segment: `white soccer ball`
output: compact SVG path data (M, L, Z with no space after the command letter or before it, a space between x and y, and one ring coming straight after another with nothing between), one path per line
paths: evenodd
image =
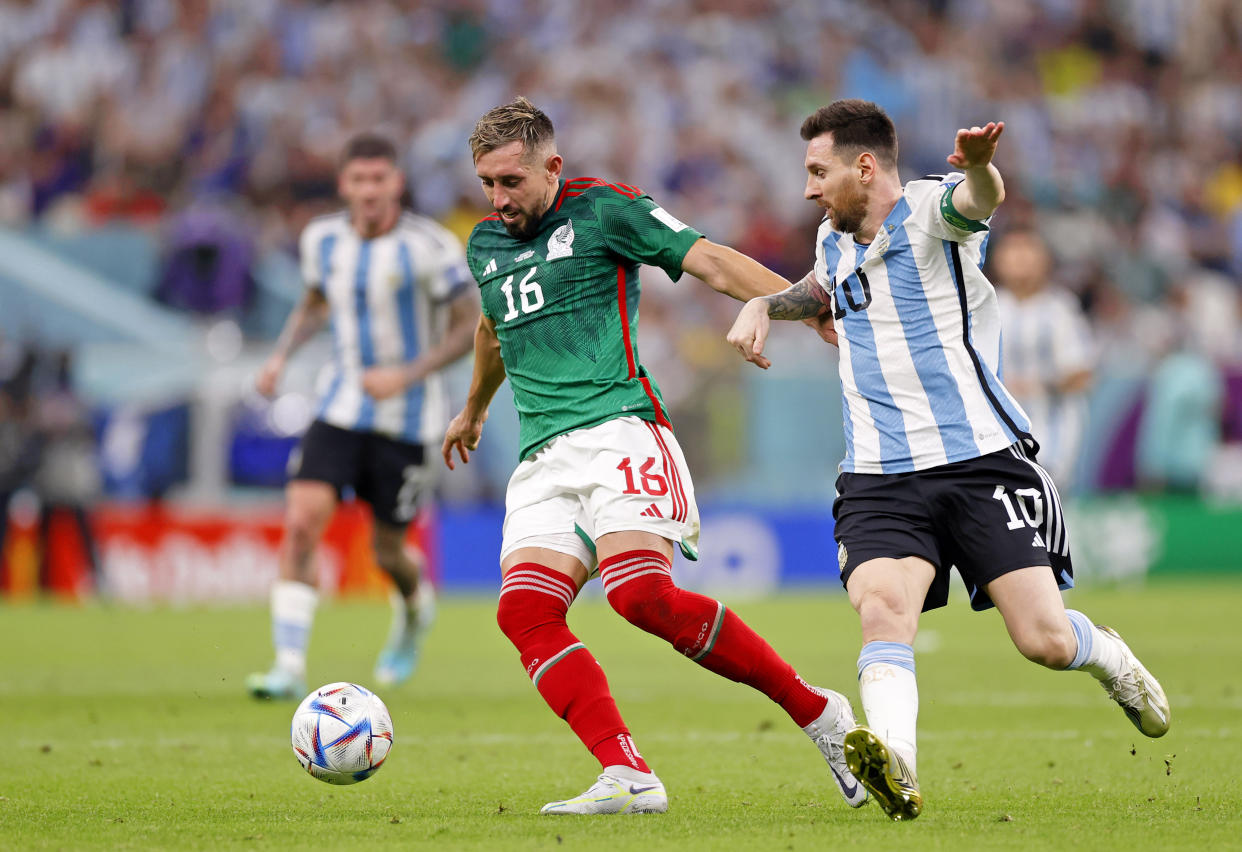
M361 686L344 681L325 685L310 693L301 703L293 715L291 730L292 747L299 762L305 770L317 779L333 784L352 784L366 779L376 772L387 758L393 743L393 727L389 710L378 696Z

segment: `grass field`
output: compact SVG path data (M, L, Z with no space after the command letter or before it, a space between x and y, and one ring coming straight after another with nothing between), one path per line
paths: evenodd
M961 603L926 617L918 661L921 689L920 772L926 805L914 823L892 823L872 804L853 812L839 799L816 750L777 708L747 688L718 679L625 624L596 599L577 604L570 623L601 661L641 748L670 791L671 811L661 816L592 819L538 816L541 803L582 791L599 770L570 731L543 706L493 621L491 600L447 599L415 682L382 694L393 713L397 738L391 759L373 779L354 787L331 788L300 771L287 741L291 705L253 702L242 694L243 677L268 663L268 618L261 608L157 610L32 605L0 607L0 714L7 748L0 774L0 848L216 849L365 848L640 850L1083 848L1142 850L1242 848L1239 772L1242 761L1242 583L1213 582L1071 593L1070 602L1120 631L1163 682L1173 705L1173 731L1160 741L1143 739L1086 674L1046 672L1027 663L1011 648L996 614L973 614ZM843 596L810 594L742 604L736 608L813 682L844 689L856 702L857 623ZM355 603L322 606L312 645L311 684L345 679L368 683L370 665L387 627L383 604Z

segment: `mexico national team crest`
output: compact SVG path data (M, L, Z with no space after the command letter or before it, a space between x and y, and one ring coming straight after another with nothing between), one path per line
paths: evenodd
M553 232L548 242L546 257L548 261L572 256L572 244L575 236L571 219Z

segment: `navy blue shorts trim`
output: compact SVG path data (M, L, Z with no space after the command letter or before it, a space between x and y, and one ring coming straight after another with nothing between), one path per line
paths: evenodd
M951 569L956 568L968 591L973 609L983 610L994 606L983 587L1006 573L1033 566L1049 565L1061 589L1073 587L1072 565L1066 527L1058 494L1049 474L1034 460L1034 451L1018 444L978 458L900 474L840 474L837 481L838 496L833 508L843 584L847 586L855 567L874 558L917 556L936 566L937 573L923 605L924 612L947 604Z
M339 499L349 492L370 504L377 521L402 527L414 519L433 482L434 473L426 465L424 446L397 440L375 432L348 430L315 419L288 460L290 480L307 480L324 482L334 487Z

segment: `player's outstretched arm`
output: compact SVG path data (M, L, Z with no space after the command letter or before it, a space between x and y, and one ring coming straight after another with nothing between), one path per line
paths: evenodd
M781 291L789 287L789 282L753 259L729 247L714 243L706 239L699 239L686 254L682 262L682 269L707 283L713 289L739 300L744 301Z
M1004 122L990 122L983 127L975 126L969 129L959 129L956 135L954 152L947 158L948 163L964 173L965 179L954 188L952 198L953 206L962 216L974 221L981 221L990 217L1003 200L1005 195L1003 181L999 171L991 162L1004 129Z
M471 350L478 318L480 314L474 288L468 288L457 296L449 305L449 325L440 343L421 354L418 358L400 365L371 368L364 372L362 379L363 389L374 398L382 399L397 395L413 385L423 382L433 373L452 363Z
M832 325L830 314L824 315L826 306L813 271L797 283L780 292L752 299L744 306L727 335L728 342L737 349L744 359L764 369L768 368L771 362L762 355L771 319L794 320L819 319L818 325L821 336L829 342L836 344L836 333Z
M494 323L484 315L480 315L474 334L475 360L471 383L465 406L449 424L442 446L442 455L449 470L456 469L452 455L454 448L463 463L469 463L469 453L477 448L490 403L505 378L505 368L500 353L499 339L496 334Z
M277 385L282 374L288 358L303 344L314 336L326 324L329 314L329 305L322 291L311 287L290 314L271 354L254 379L256 390L264 396L271 397L275 395Z

